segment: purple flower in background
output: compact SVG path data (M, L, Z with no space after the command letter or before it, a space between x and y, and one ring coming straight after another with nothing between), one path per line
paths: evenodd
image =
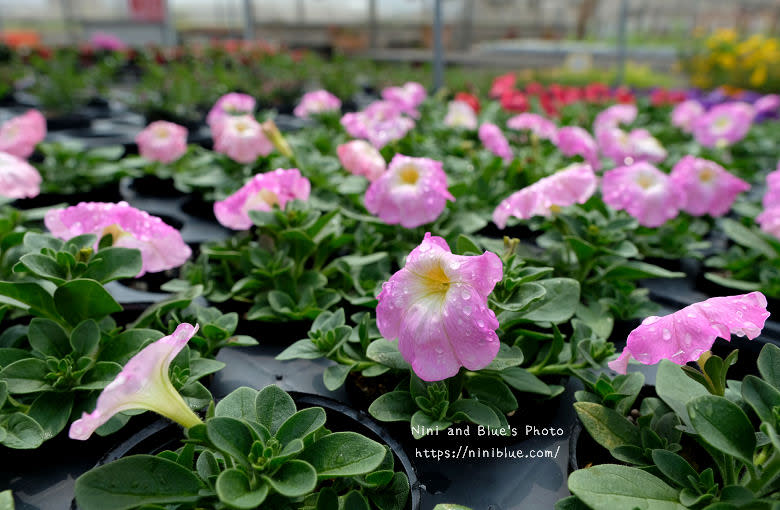
M780 111L780 95L776 94L769 94L761 97L755 101L753 105L756 110L756 121L761 121L770 118L777 118Z

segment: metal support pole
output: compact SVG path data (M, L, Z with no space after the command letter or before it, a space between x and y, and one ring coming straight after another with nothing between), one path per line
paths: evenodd
M616 85L622 85L625 77L626 54L627 52L626 43L626 28L628 12L628 0L621 0L620 4L618 25L617 28L617 64Z
M296 10L297 12L297 19L298 17L297 24L302 26L305 22L305 5L304 0L297 0Z
M72 0L62 0L61 5L63 16L63 20L65 25L65 29L68 38L68 42L72 45L78 45L78 36L74 25L75 23L73 12Z
M461 46L461 50L466 51L470 49L472 42L474 20L473 22L474 14L474 8L475 4L474 0L463 0L462 29Z
M170 0L164 0L164 13L163 26L164 42L166 46L175 46L177 42L177 37L170 4Z
M433 74L433 82L434 91L438 91L444 84L444 61L442 35L442 0L435 0L434 23L434 35Z
M250 41L254 39L254 13L253 4L252 0L243 0L244 14L244 28L243 39L246 41Z
M373 50L377 49L378 45L378 32L377 9L377 0L369 0L369 26L370 48Z

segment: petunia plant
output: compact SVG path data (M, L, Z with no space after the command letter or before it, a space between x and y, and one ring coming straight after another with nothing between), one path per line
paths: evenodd
M133 159L122 159L125 150L120 146L108 146L88 149L77 142L46 142L39 144L37 148L43 154L43 161L34 164L42 176L41 192L59 195L67 195L73 193L81 193L104 187L108 189L112 186L116 189L121 178L141 176L140 168L132 164Z

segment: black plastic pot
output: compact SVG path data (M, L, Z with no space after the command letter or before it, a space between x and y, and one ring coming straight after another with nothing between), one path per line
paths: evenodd
M86 129L90 127L93 117L81 112L74 112L72 113L46 117L48 131L56 131L70 129Z

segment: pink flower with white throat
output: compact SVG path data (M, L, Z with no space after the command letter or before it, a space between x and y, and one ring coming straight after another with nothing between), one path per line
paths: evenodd
M447 190L447 178L441 162L426 158L415 158L396 154L385 172L369 186L365 195L364 202L367 210L388 224L400 224L406 228L414 228L436 220L445 208L447 200L456 200Z
M594 131L598 137L599 132L605 129L610 129L619 128L620 124L630 124L634 122L638 113L637 107L633 104L616 104L605 109L598 114L594 122Z
M597 134L600 149L605 156L611 159L618 165L630 164L642 161L657 163L662 161L667 157L667 152L653 136L646 129L634 129L629 133L617 127L600 129Z
M388 101L395 105L401 112L414 118L419 118L419 113L416 108L423 102L427 95L424 87L420 84L416 82L408 82L401 87L389 87L382 90L382 98L386 101Z
M389 143L402 138L414 127L415 123L412 119L405 117L396 105L387 101L375 101L364 110L360 112L348 113L342 117L341 122L347 133L354 137L368 140L375 148L380 149Z
M45 139L47 132L47 126L46 121L42 114L36 110L30 110L23 114L15 117L3 123L0 127L0 152L4 152L23 159L28 158L34 151L36 145Z
M187 139L188 131L185 127L166 121L155 121L150 124L136 136L135 140L141 156L151 161L158 161L166 164L177 160L187 151Z
M730 341L731 335L744 336L751 340L759 336L769 315L766 297L758 291L742 295L711 298L703 302L695 303L669 315L661 317L653 316L647 318L629 334L626 347L619 358L609 363L610 368L620 373L626 373L629 360L633 358L643 364L652 365L666 359L680 365L699 359L702 354L710 349L718 337Z
M706 147L726 147L743 139L751 128L755 115L755 110L752 105L742 102L732 102L714 106L711 110L699 117L693 126L693 134L698 143Z
M326 90L318 90L304 94L300 102L296 107L293 112L296 117L303 118L308 118L312 115L320 114L325 112L336 111L340 110L341 106L340 99Z
M261 126L252 115L241 115L239 116L227 116L220 121L214 133L214 151L228 155L232 159L240 163L247 164L254 163L259 156L266 156L273 151L273 144L265 135Z
M558 129L554 122L540 115L532 113L521 113L510 118L507 122L507 127L514 130L530 130L537 138L549 140L555 143Z
M31 198L37 196L40 192L40 186L42 179L37 169L18 157L8 153L0 152L0 196L13 199Z
M151 410L178 423L186 428L202 423L199 417L193 412L173 385L168 374L171 362L198 330L198 327L182 322L171 335L162 338L148 345L130 359L122 370L112 382L104 388L98 398L95 410L91 413L83 413L81 418L72 423L69 432L69 438L79 440L86 440L102 425L119 412L133 410Z
M399 351L418 377L426 381L444 380L457 374L461 366L469 370L480 370L491 363L499 350L500 343L495 331L499 325L494 312L488 308L487 300L495 285L503 276L502 262L496 254L488 252L478 256L455 256L443 238L426 233L422 243L410 253L403 268L384 283L377 303L377 325L382 336L389 340L398 339Z
M768 175L766 180L767 184L767 189L762 200L764 210L757 216L756 220L762 230L779 239L780 239L780 163L778 163L777 169Z
M573 164L514 193L502 201L493 213L493 221L501 229L505 228L508 218L513 217L524 219L528 219L535 216L551 216L553 212L574 204L583 204L592 196L597 187L597 178L589 164Z
M625 210L632 216L638 220L639 224L648 227L657 227L677 216L685 198L683 192L674 185L669 176L647 162L641 162L630 165L622 166L605 172L602 181L602 193L604 202L615 210Z
M469 104L463 101L459 101L451 101L448 105L448 111L443 121L444 125L449 127L466 129L471 130L476 129L478 123L477 114Z
M483 123L480 127L478 133L479 139L490 152L501 158L506 162L511 161L514 157L510 146L508 142L500 129L497 125L490 123Z
M560 151L567 156L572 156L579 155L595 170L601 169L601 163L599 159L598 145L589 132L582 128L577 126L567 126L559 129L557 135L555 142Z
M338 146L337 153L340 161L343 167L352 174L365 176L369 181L373 181L378 178L385 172L387 165L384 159L377 149L367 142L363 140L354 140Z
M253 113L256 106L256 102L254 98L246 94L233 92L224 95L218 99L208 114L206 121L211 129L215 130L217 126L224 118L235 115L244 115Z
M54 209L47 212L44 219L45 225L55 237L65 240L84 234L96 234L99 241L103 236L112 235L114 246L141 250L143 262L139 277L148 272L158 272L181 266L191 255L191 249L185 244L179 231L164 222L159 218L131 206L125 202L113 203L84 202L62 209Z
M729 173L722 167L716 163L708 160L694 157L689 155L682 158L673 168L671 175L671 179L674 186L682 191L685 198L681 204L681 209L695 216L701 216L707 214L715 217L724 215L729 211L738 194L749 189L750 185L746 182Z
M702 104L695 100L686 100L676 105L671 114L671 123L687 133L692 133L695 125L698 121L699 118L705 114L705 110Z
M222 225L235 230L248 230L253 224L249 214L250 210L271 211L275 205L282 209L290 200L308 200L310 192L310 183L308 179L302 177L298 169L277 169L273 171L256 175L236 192L225 199L214 204L214 212L217 219Z

